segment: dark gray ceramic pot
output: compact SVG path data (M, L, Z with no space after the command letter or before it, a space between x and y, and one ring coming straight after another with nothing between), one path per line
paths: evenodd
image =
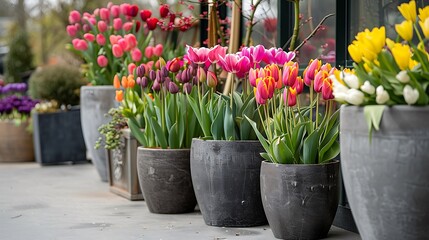
M361 237L366 240L403 239L428 239L429 235L429 173L429 159L428 155L429 143L429 107L398 106L386 108L381 121L379 131L373 131L371 140L370 138L362 107L348 106L342 106L340 114L340 134L342 172L349 203Z
M104 115L112 108L118 106L118 104L115 100L115 88L112 86L83 86L81 89L81 122L83 135L86 147L88 151L93 164L94 164L100 176L102 181L107 182L108 179L107 174L107 153L105 149L101 148L97 150L94 149L95 143L100 136L98 129L101 125L109 122L111 120Z
M191 171L193 183L198 204L206 224L211 226L234 227L242 227L262 225L267 223L261 200L259 179L261 162L263 161L259 153L264 151L259 141L224 141L193 139L191 147Z
M194 211L197 202L195 196L192 184L190 169L190 149L158 149L138 147L137 156L137 168L139 181L143 196L150 212L154 213L167 214L185 213Z
M339 160L331 163L310 165L300 164L277 164L266 162L262 162L260 179L261 181L261 191L263 206L270 226L273 233L276 238L285 239L320 239L326 237L331 226L337 210L339 195Z

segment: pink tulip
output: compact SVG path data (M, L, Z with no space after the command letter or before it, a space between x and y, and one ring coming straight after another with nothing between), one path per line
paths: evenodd
M98 8L96 8L93 13L94 16L98 17L99 15L100 9Z
M85 37L83 38L89 42L94 42L95 40L95 36L93 34L89 33L85 33L83 37Z
M243 47L241 51L241 55L244 56L248 57L252 65L256 64L261 62L265 54L265 47L262 45L256 45L258 46L244 47Z
M97 21L94 17L90 16L92 17L88 18L88 22L93 26L95 26L97 23Z
M231 73L248 72L250 69L250 61L248 57L244 56L240 56L236 54L226 54L224 58L220 56L219 58L219 62L220 62L224 70Z
M266 99L262 98L259 92L257 91L255 91L255 98L256 102L260 105L264 105L266 103Z
M327 77L328 79L329 77L329 73L327 71L323 70L322 70L318 72L317 73L314 79L314 90L318 93L320 93L322 90L322 85Z
M304 82L302 78L298 76L296 79L295 84L294 83L293 88L295 88L297 92L297 94L299 94L303 92L304 86Z
M292 107L296 105L297 99L297 94L298 94L296 89L292 87L288 88L284 88L284 92L283 95L285 105Z
M69 17L69 23L72 24L77 23L81 21L81 15L78 11L74 10L70 12Z
M151 46L147 46L145 50L145 56L146 58L151 59L153 55L153 50L155 49Z
M75 49L81 51L86 51L88 49L88 45L86 41L81 39L76 39L72 40L72 43Z
M128 51L130 50L127 43L125 39L121 38L123 39L118 40L118 43L117 44L121 47L123 51Z
M158 44L154 47L153 52L153 54L158 57L162 57L161 56L163 52L163 46L162 44Z
M110 35L109 38L109 40L112 45L117 44L120 39L121 39L123 38L119 35Z
M265 71L264 73L263 69L257 68L251 68L249 71L249 81L251 85L251 86L256 87L257 85L257 79L265 77Z
M110 11L113 17L115 18L119 17L120 13L120 7L117 5L112 5L110 9Z
M105 21L99 21L97 24L99 32L102 33L104 33L107 29L107 25Z
M128 47L128 49L132 49L136 47L138 43L136 38L135 35L131 34L126 34L124 38L127 43Z
M69 36L71 37L75 37L76 35L78 30L76 26L74 25L68 25L66 29Z
M288 62L284 64L283 69L283 73L282 80L284 85L286 86L290 86L290 87L294 85L297 77L298 76L299 66L297 62L293 63L292 62Z
M328 77L324 79L322 87L322 96L324 100L327 100L334 99L333 91L333 87L332 80Z
M190 61L197 64L205 64L208 60L208 55L210 51L210 49L204 47L198 48L194 48L188 45L187 46L187 54Z
M265 50L265 55L263 60L268 64L272 64L283 65L287 62L288 62L294 59L296 55L295 52L286 52L282 50L284 49L278 48L272 48Z
M225 57L226 53L227 47L223 47L219 45L217 45L212 48L211 47L208 54L208 58L211 63L217 63L219 60L219 56L224 57Z
M209 70L207 73L207 86L211 87L212 88L216 87L218 82L217 78L215 73Z
M84 24L83 27L82 26L84 32L88 32L91 31L91 27L87 24Z
M115 57L118 58L122 57L123 53L124 54L123 50L119 44L114 44L112 47L112 52Z
M269 76L267 77L265 77L259 81L258 81L257 85L256 90L261 98L266 100L272 98L274 94L275 86L275 82L273 78Z
M133 61L138 62L142 59L142 55L141 51L137 48L135 48L131 50L131 56Z
M131 5L127 3L124 3L120 5L121 13L124 15L128 15L130 7L131 7Z
M104 35L100 34L97 34L96 39L97 44L101 45L99 46L104 46L106 42L106 37L105 39Z
M100 67L106 67L108 64L108 60L104 55L100 55L99 57L98 55L97 62Z
M307 86L311 86L311 82L314 80L315 76L320 69L321 65L321 61L316 59L312 60L310 60L309 64L304 71L303 76L304 74L304 82Z
M110 18L110 13L109 9L105 8L101 8L100 11L100 17L101 19L106 21L108 22Z
M129 32L131 31L133 27L133 23L131 22L127 22L125 23L124 23L122 27L124 31Z
M113 26L116 31L117 31L121 30L122 26L122 22L121 18L116 18L114 19L113 20Z
M130 63L129 65L128 63L128 72L130 75L134 75L134 70L136 69L136 65L134 63Z

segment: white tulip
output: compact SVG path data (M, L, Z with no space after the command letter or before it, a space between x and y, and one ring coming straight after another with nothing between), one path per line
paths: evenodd
M403 90L403 95L405 100L407 104L411 105L416 103L419 97L419 93L417 89L413 89L410 85L406 85Z
M378 86L376 90L376 100L377 104L384 104L388 101L389 101L390 98L388 92L384 90L383 86Z
M335 76L336 75L331 75L330 77L332 81L333 87L333 94L336 100L342 102L346 101L345 98L346 100L347 93L349 89L348 87L339 82Z
M356 75L347 73L345 73L343 78L346 84L351 88L355 89L359 89L359 80Z
M349 89L347 93L346 94L345 101L353 105L359 105L363 103L364 99L364 94L360 91L356 89Z
M404 70L400 71L396 76L396 80L397 78L400 82L404 83L408 83L410 80L410 79L409 75L408 75L406 70Z
M375 87L371 85L369 81L365 81L363 85L360 88L362 91L371 95L375 93Z

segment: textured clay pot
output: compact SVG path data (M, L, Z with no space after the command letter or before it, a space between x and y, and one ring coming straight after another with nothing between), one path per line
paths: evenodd
M158 149L138 147L137 156L137 164L138 176L143 196L150 212L154 213L167 214L186 213L194 211L197 202L192 185L190 170L190 149Z
M340 114L340 136L342 173L348 198L359 232L363 240L406 239L429 239L429 173L429 156L428 152L429 146L429 107L394 106L385 109L380 125L380 131L372 131L372 138L370 138L362 107L348 106L342 106Z
M259 175L262 159L259 154L264 151L259 141L225 141L193 139L191 147L191 169L192 179L198 203L200 209L206 224L211 226L234 227L245 227L263 225L267 223L261 200Z
M115 107L119 104L115 100L115 88L112 86L83 86L81 89L81 122L83 135L86 147L93 162L100 176L102 181L107 182L108 179L107 174L107 153L105 149L99 148L98 150L94 149L95 143L101 135L97 130L100 126L109 122L110 118L105 116L111 108Z
M23 162L34 161L35 156L34 152L32 135L30 133L27 129L28 127L28 122L24 122L17 126L14 122L10 121L0 121L0 162Z
M275 237L281 239L320 239L326 237L334 219L339 201L339 161L325 164L277 164L271 163L264 161L261 167L261 191L263 206L271 229Z

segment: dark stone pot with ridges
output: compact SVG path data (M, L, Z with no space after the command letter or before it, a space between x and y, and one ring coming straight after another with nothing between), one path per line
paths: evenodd
M137 167L140 186L149 211L153 213L168 214L186 213L194 211L197 202L193 188L190 171L190 149L161 149L138 147L137 156Z
M259 141L225 141L193 139L191 149L191 171L193 183L199 207L202 213L205 223L210 226L235 227L245 227L263 225L267 223L264 211L262 205L259 184L260 167L263 160L259 154L264 151Z
M276 238L285 239L320 239L326 237L334 219L339 201L339 161L323 164L276 164L263 161L260 174L262 200L264 209L270 226L273 233Z
M349 203L361 237L366 240L405 239L409 240L428 239L429 235L429 173L429 122L429 107L398 106L386 107L381 120L379 131L373 130L371 139L369 136L368 127L365 120L363 107L347 106L342 106L340 114L340 139L342 172Z

